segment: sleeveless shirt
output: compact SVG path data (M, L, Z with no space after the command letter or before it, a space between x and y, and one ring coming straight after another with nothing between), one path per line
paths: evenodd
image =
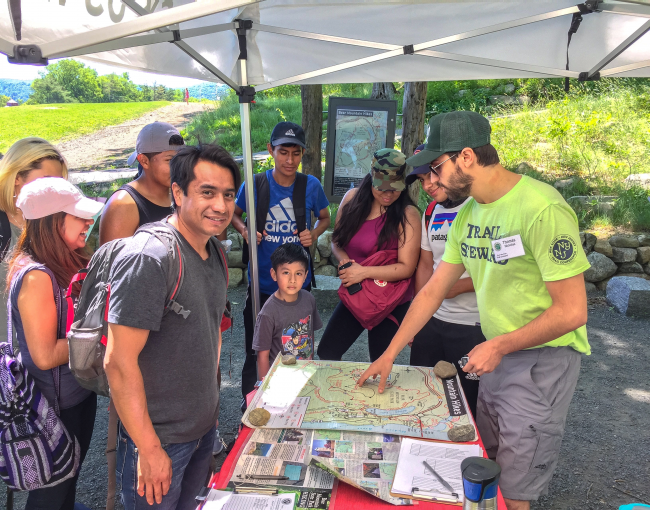
M124 184L119 190L124 190L132 197L137 207L139 214L139 221L138 228L144 224L163 220L173 212L172 208L160 206L152 202L146 198L134 188L128 184Z

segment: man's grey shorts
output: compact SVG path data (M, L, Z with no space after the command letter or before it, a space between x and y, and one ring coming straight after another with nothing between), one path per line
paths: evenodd
M496 460L502 469L500 485L503 496L509 499L530 501L548 493L548 486L557 464L568 409L578 378L581 360L581 354L569 347L545 347L515 352L504 356L498 367L491 373L481 376L477 407L477 425L489 457Z

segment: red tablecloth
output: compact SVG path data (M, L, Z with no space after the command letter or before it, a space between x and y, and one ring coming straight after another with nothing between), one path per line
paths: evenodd
M376 509L390 509L395 510L399 507L383 501L361 490L344 483L340 482L335 486L330 504L330 510L344 510L353 508L357 510ZM236 463L254 429L244 426L236 442L222 466L221 471L214 476L210 483L213 488L222 489L226 487L233 474ZM426 510L451 510L460 506L432 502L416 501L419 509ZM499 490L498 501L498 510L505 510L505 503ZM476 443L483 447L480 437Z

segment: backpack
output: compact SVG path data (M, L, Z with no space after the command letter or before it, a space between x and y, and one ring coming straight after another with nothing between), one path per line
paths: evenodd
M80 465L80 447L77 438L70 435L59 418L59 395L60 373L59 367L52 369L56 397L53 406L36 386L35 382L22 363L14 354L12 346L13 337L11 300L7 304L8 317L7 342L0 343L0 477L10 489L28 491L56 485L76 475ZM43 269L50 277L52 281L58 317L59 335L64 334L62 330L63 320L61 312L61 292L55 277L49 269L39 264L39 268ZM35 264L30 264L21 270L12 281L12 289L24 274L34 268Z
M83 282L77 306L72 318L72 308L69 302L68 314L71 325L68 335L70 362L70 369L81 386L91 390L100 395L109 396L108 381L104 371L103 365L108 333L108 324L107 320L110 295L110 274L115 259L128 243L130 238L112 240L104 245L92 256L87 268L80 271L74 277L66 294L66 299L71 299L72 287L76 282ZM158 222L144 225L137 230L133 237L140 235L155 236L166 248L175 263L169 264L167 279L167 295L164 314L171 312L181 315L186 320L192 311L184 308L176 299L183 284L185 262L176 234L164 223ZM226 281L228 277L227 262L219 241L212 237L211 242L221 255L223 269Z
M390 282L366 279L361 282L361 291L351 295L345 286L341 285L338 290L338 295L341 301L365 329L371 330L386 318L390 318L394 322L399 325L392 312L408 293L412 293L412 278ZM378 251L366 258L360 265L365 266L383 266L397 263L399 252L395 249Z
M267 217L270 207L270 187L266 172L262 172L253 176L256 193L257 201L255 210L256 214L256 230L260 233L264 232ZM301 232L305 230L307 224L306 193L308 178L306 174L297 171L292 194L292 201L297 231ZM248 243L244 240L242 248L242 262L247 265L249 261L249 256ZM310 261L311 283L313 287L316 287L316 283L311 252L307 249Z
M11 229L9 220L8 216L5 211L0 211L0 262L3 261L7 253L11 240Z

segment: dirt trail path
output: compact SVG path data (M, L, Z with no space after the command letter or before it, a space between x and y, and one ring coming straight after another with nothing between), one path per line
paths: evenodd
M103 170L126 167L128 157L134 150L138 133L144 125L157 121L162 121L170 123L180 129L184 129L194 116L211 107L200 103L173 103L167 106L152 111L138 118L130 120L118 125L106 127L94 133L59 144L58 147L67 159L70 171L78 171Z

